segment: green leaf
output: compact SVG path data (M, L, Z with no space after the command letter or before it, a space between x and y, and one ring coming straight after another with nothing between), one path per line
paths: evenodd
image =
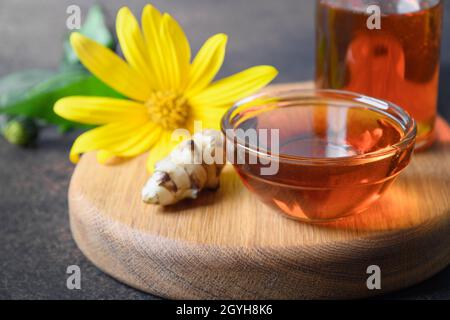
M92 75L80 68L65 69L59 73L52 76L46 80L19 94L19 91L13 95L8 91L0 96L0 102L5 102L0 104L0 113L11 115L20 115L32 118L42 119L48 123L58 125L63 132L73 127L81 127L85 128L85 126L71 122L60 117L53 112L53 106L56 101L64 97L76 95L89 96L102 96L120 98L124 97L109 87ZM22 77L17 75L7 77L10 79L17 79L19 82ZM13 81L9 80L9 86L13 87ZM3 98L4 96L14 96L14 99L8 98ZM15 85L19 86L20 82Z
M81 28L78 32L95 41L111 49L115 49L116 43L114 37L109 29L106 24L104 13L99 5L93 5L90 9L86 18L85 22ZM72 48L69 40L70 36L69 34L65 40L63 45L64 47L64 53L62 65L63 66L78 64L79 60L76 54Z
M33 70L28 70L15 73L12 74L0 79L0 113L2 107L7 106L21 99L24 93L39 84L49 79L56 74L53 71L35 69Z

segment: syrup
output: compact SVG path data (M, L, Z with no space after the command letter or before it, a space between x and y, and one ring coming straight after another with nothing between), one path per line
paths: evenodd
M397 176L408 164L413 146L413 142L406 148L392 151L391 146L396 145L404 136L404 129L388 114L366 108L330 104L326 105L304 105L294 102L289 105L262 113L239 124L236 129L268 129L279 129L279 171L274 175L260 176L262 164L234 164L237 171L248 188L256 194L267 204L281 210L289 216L302 220L313 221L332 220L364 210L379 198ZM273 153L275 149L268 143L259 147ZM391 152L384 153L388 148Z

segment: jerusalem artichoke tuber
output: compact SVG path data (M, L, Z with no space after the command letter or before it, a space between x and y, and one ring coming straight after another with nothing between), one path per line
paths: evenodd
M142 198L145 203L158 204L165 206L174 204L184 199L189 198L195 199L200 191L204 189L218 189L220 182L220 174L226 162L225 148L224 139L219 131L211 130L206 130L202 132L195 134L192 138L181 143L173 150L169 156L156 164L154 172L142 191Z

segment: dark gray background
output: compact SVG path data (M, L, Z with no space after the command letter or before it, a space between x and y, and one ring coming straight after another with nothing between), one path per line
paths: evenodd
M72 240L69 228L66 194L73 167L68 160L68 151L75 135L60 136L51 130L45 132L38 150L22 150L9 145L0 138L0 299L129 299L152 299L152 297L121 284L101 272L85 259ZM163 11L168 11L181 22L196 49L212 34L222 32L229 34L230 38L227 56L221 75L227 75L256 64L272 64L281 71L276 82L298 81L312 79L314 68L314 0L157 0L152 2ZM22 69L40 67L56 68L61 56L61 41L65 32L66 8L72 4L79 4L84 12L94 1L84 0L0 0L0 76ZM450 267L440 274L420 285L388 296L387 298L450 299ZM446 12L444 40L442 55L442 71L440 112L450 119L449 90L450 78L450 2L446 0ZM106 8L111 25L118 8L126 4L138 15L147 0L109 1L99 1ZM82 272L82 291L72 291L66 289L66 267L73 264L80 265Z

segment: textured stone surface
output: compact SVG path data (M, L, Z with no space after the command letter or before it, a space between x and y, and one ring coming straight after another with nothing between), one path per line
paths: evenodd
M68 162L67 153L75 134L62 137L52 130L46 130L42 138L39 148L31 150L19 150L0 139L0 299L153 299L153 297L123 285L101 272L85 259L72 240L69 228L66 197L68 185L73 166ZM226 61L221 75L226 75L256 64L272 64L279 68L280 76L276 82L297 81L311 79L313 75L314 44L313 1L283 0L182 0L170 1L158 0L152 2L163 10L171 12L184 26L196 50L208 36L218 32L224 32L230 35L230 43ZM70 4L79 4L84 11L94 1L84 0L0 0L0 76L21 69L36 67L55 68L61 55L60 42L65 31L66 7ZM450 298L450 267L423 284L389 296L395 298L417 299ZM448 88L450 81L450 4L447 1L442 73L441 93L440 112L450 119L450 94ZM66 267L73 264L81 266L82 275L82 291L71 291L66 288ZM115 13L121 4L127 3L137 14L146 2L142 0L133 1L105 0L100 2L106 8L112 25Z

